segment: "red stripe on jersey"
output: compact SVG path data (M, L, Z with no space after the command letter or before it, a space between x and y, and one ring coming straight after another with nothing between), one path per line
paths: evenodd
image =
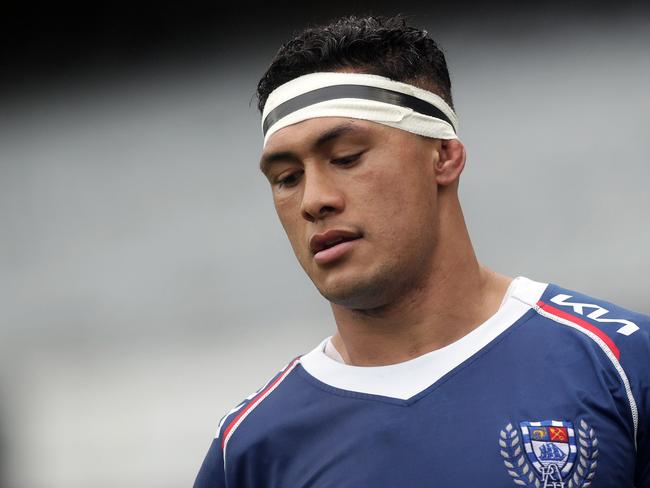
M549 313L555 315L571 322L576 325L589 331L594 334L602 340L618 360L620 360L620 351L610 337L608 336L602 331L596 327L584 320L552 306L539 300L537 304L540 308Z
M289 374L300 358L300 356L291 362L278 377L257 394L251 401L227 426L223 433L222 440L222 448L223 450L231 432L238 423L238 421L244 417L259 403L265 398L266 394L272 390Z

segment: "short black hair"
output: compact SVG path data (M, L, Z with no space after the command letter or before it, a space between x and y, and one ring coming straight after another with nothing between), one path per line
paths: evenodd
M350 16L339 18L326 25L306 28L289 41L282 45L258 84L257 90L258 108L261 113L270 93L279 86L297 77L315 72L352 70L386 77L396 81L410 83L438 94L453 108L450 78L444 54L425 30L408 25L405 17L399 15L391 17L375 16L362 17Z

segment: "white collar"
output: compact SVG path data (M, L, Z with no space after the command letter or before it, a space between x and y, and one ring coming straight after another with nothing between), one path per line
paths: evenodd
M412 397L434 383L443 376L472 356L505 331L526 313L539 299L548 285L533 281L523 277L517 277L510 285L499 308L495 314L465 336L444 347L407 361L385 366L362 367L348 365L331 358L324 352L327 345L331 338L327 338L313 350L302 357L300 361L306 372L320 381L333 387L356 392L385 396L405 400Z

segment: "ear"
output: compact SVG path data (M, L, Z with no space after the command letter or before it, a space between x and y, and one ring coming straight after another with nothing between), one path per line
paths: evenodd
M439 158L435 165L436 182L440 185L446 186L458 181L460 175L464 169L466 157L465 149L463 143L457 139L441 140L440 145Z

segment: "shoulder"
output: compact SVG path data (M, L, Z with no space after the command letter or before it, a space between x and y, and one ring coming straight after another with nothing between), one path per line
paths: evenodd
M523 298L537 319L530 324L535 327L542 324L550 326L541 328L541 336L564 354L573 355L579 350L593 359L590 363L581 363L581 373L587 367L605 384L605 372L612 373L606 377L617 378L618 388L609 382L613 395L624 400L634 425L635 436L639 443L639 449L646 453L650 450L650 316L633 311L604 299L598 298L554 284L548 284L537 294L529 293Z
M606 300L594 297L550 283L535 304L530 304L540 316L566 328L573 335L587 346L599 353L601 367L616 371L627 398L636 429L639 422L650 420L650 316L630 310Z
M519 284L512 295L531 309L538 318L549 324L561 325L570 330L572 335L591 342L592 346L599 348L611 359L632 365L637 361L646 361L650 352L650 316L627 309L604 299L598 298L554 284L539 283L525 278L519 278Z
M585 335L602 348L608 355L612 355L620 362L633 368L637 363L647 361L650 353L650 317L644 314L630 310L606 300L594 297L550 283L535 306L536 310L542 315L550 319L568 326Z
M604 361L603 354L613 366L633 379L645 384L650 384L650 369L647 364L650 357L650 316L626 308L606 300L592 296L554 284L544 284L542 289L536 287L537 293L522 294L526 303L540 319L548 324L563 326L564 332L561 337L573 337L595 351L599 351ZM539 284L527 279L528 287Z
M247 397L223 416L219 422L217 431L195 481L194 488L203 488L211 487L215 488L226 486L226 450L229 440L244 421L261 403L278 389L299 363L301 357L297 357L289 363L270 379L259 389Z
M247 397L223 416L220 420L216 434L216 438L219 442L224 453L228 443L235 432L252 412L260 406L264 401L278 390L295 369L300 362L301 356L295 358L272 377L260 388Z
M544 284L542 289L535 287L537 293L519 294L518 298L526 303L538 318L534 323L538 324L542 322L553 327L545 329L544 338L549 339L557 346L563 344L563 349L579 342L585 350L589 349L602 366L608 369L614 367L627 387L640 392L650 388L650 369L648 365L650 357L650 316L626 308L606 300L592 296L554 284ZM529 287L540 284L529 280L525 280Z

